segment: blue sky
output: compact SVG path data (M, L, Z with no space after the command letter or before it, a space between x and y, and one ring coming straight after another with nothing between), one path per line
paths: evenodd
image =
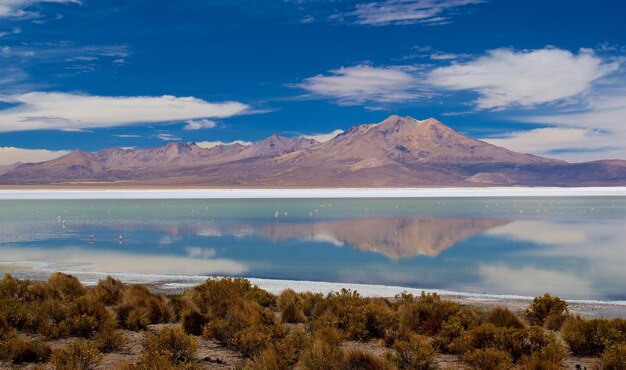
M180 1L0 0L0 165L51 158L76 148L93 151L108 147L147 147L180 140L197 142L208 148L218 142L255 141L275 133L287 136L317 135L321 141L356 124L378 122L392 114L409 115L418 119L434 117L463 133L515 150L576 161L626 157L626 36L625 1L582 1L372 0L365 2L335 0L247 1Z

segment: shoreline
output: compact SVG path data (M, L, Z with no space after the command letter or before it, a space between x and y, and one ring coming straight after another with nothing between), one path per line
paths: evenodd
M121 199L323 199L346 198L454 198L477 197L563 197L626 196L626 187L578 187L574 188L556 187L495 187L473 188L306 188L156 188L96 189L85 187L79 188L34 188L28 189L0 188L0 200L80 200Z
M356 291L363 297L377 297L391 299L396 295L403 292L419 295L423 292L430 293L436 293L443 298L474 307L488 309L497 306L504 306L515 312L522 312L532 301L534 297L509 294L480 293L453 291L438 289L425 289L383 285L313 281L288 280L246 277L242 277L270 293L278 295L285 289L289 288L299 293L306 292L321 293L325 295L331 292L337 292L344 288ZM118 279L127 284L144 284L155 292L168 295L179 294L185 290L203 282L212 276L193 275L142 274L88 271L67 269L50 269L43 266L39 269L20 269L5 272L22 279L45 280L53 273L57 271L77 277L84 285L89 286L97 284L98 280L109 276ZM587 317L619 317L626 318L626 301L608 301L588 299L569 299L561 297L568 302L571 313ZM214 276L220 278L224 276Z

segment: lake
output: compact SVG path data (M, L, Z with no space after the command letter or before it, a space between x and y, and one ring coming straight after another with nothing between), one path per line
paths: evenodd
M179 283L211 275L290 280L372 284L470 293L533 296L547 292L571 299L626 301L626 197L585 197L491 198L350 199L146 200L0 200L0 272L8 272L20 277L42 278L53 271L68 271L97 277L101 273L112 273L139 281L154 279Z

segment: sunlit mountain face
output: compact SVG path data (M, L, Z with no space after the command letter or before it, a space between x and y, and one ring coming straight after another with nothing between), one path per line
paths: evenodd
M622 198L596 197L592 198L442 199L264 200L26 201L1 201L0 206L7 210L0 215L0 259L3 271L33 277L59 269L81 274L114 273L137 279L183 282L214 274L279 279L378 284L466 292L533 296L547 291L570 298L613 300L625 300L620 282L626 279L622 266L626 261L623 245L626 235L623 226L626 204Z

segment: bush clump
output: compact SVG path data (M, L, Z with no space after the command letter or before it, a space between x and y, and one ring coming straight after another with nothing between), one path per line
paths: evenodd
M442 328L443 323L459 312L461 308L459 304L451 301L443 300L435 293L428 293L422 292L420 297L416 298L409 294L404 294L396 297L400 302L397 311L400 325L408 329L413 330L420 334L427 335L437 335Z
M519 319L520 318L508 309L509 308L502 307L496 307L487 312L485 316L485 322L491 323L498 327L509 328L524 328L524 323Z
M342 370L389 370L392 368L382 359L368 351L360 349L351 349L343 351L343 361Z
M434 351L427 338L418 334L409 333L408 335L395 341L391 347L392 351L388 351L385 355L388 361L394 365L399 369L406 369L427 370L436 369L434 362Z
M147 334L143 344L144 349L141 360L142 363L149 363L157 359L163 360L164 362L174 366L182 364L188 364L192 363L194 355L197 349L196 339L188 335L180 328L165 328L156 332Z
M467 353L463 356L463 360L474 369L479 370L508 370L513 368L513 362L510 355L506 352L493 348L486 348L484 349L477 349Z
M13 363L36 362L43 362L47 361L51 353L50 347L37 340L30 341L21 335L10 334L0 341L0 360L12 361Z
M554 323L562 322L563 318L568 312L567 303L558 297L546 293L544 296L534 298L532 303L524 312L526 318L531 324L536 325L543 326L547 319L551 323L553 327L550 329L554 329Z
M307 346L301 354L298 367L307 370L341 370L343 358L342 352L338 345L330 342L325 341L318 337L312 340L309 346Z
M311 312L312 318L311 327L315 330L325 328L334 328L338 330L348 339L365 341L374 338L383 338L387 330L396 326L396 322L394 313L386 300L373 299L361 297L358 293L347 289L342 289L340 292L328 294L325 299L317 301Z
M618 344L607 347L602 356L603 369L608 370L626 370L626 343L621 343L623 344Z
M568 345L572 353L577 356L599 356L608 346L626 343L626 320L619 318L609 320L605 319L597 319L585 320L579 317L570 317L564 322L562 330L562 337Z
M66 348L54 350L51 357L50 362L53 369L58 370L88 370L94 368L100 361L102 356L93 344L85 340L74 340L68 344Z
M151 293L146 286L138 285L133 285L126 288L119 304L115 308L120 325L125 328L131 330L138 330L145 329L148 324L166 323L172 320L173 316L173 311L165 297Z
M291 289L287 289L282 292L278 298L277 303L278 307L281 312L281 318L282 322L287 323L300 323L305 321L306 319L302 303L302 298L296 293Z

